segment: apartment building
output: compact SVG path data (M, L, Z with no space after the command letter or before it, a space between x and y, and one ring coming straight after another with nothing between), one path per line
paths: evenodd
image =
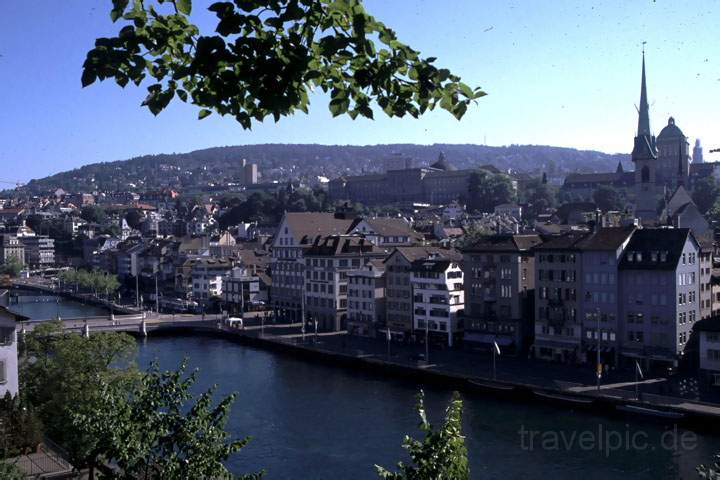
M222 291L221 295L224 307L230 314L238 314L258 308L261 304L260 278L252 274L251 270L245 267L236 266L229 271L222 279Z
M347 273L348 281L348 290L347 327L348 333L361 336L375 337L379 331L386 328L385 295L386 289L385 264L378 259L369 262L358 270L352 270Z
M222 297L223 289L223 279L230 271L234 266L232 261L227 259L202 258L195 261L192 266L191 275L192 289L191 291L192 299L199 302L206 302L214 297Z
M578 244L588 233L572 231L562 236L551 238L535 248L535 340L533 352L537 358L570 363L579 363L583 361L581 346L582 321L579 312L581 300L581 280L582 266Z
M589 234L577 243L577 247L581 252L580 258L582 274L580 291L582 295L579 305L579 317L582 322L582 352L586 361L590 363L597 362L598 344L600 349L601 363L609 366L617 364L621 338L618 334L622 318L619 313L619 306L622 301L619 285L618 267L624 251L636 230L634 226L612 227L601 228Z
M271 295L271 303L277 317L293 321L299 321L302 317L304 288L305 282L305 269L304 252L311 247L317 238L332 235L345 235L354 220L329 213L312 212L300 213L289 213L285 214L274 236L271 248L271 261L270 268L272 280Z
M16 235L4 234L0 236L0 265L13 259L17 260L21 265L25 265L25 248Z
M416 334L425 338L426 332L431 343L442 343L452 347L461 341L464 328L464 320L463 315L465 294L463 280L463 272L460 261L456 261L435 255L431 255L427 258L415 260L411 267L411 284L413 295L413 327Z
M534 248L543 242L538 235L495 235L485 237L463 250L463 263L465 275L465 325L464 344L470 348L488 349L493 347L493 342L497 342L507 353L514 354L526 352L532 343L534 322L535 268L535 255Z
M630 363L637 359L649 367L665 368L677 366L687 345L694 323L700 319L700 246L688 228L665 228L660 229L643 229L635 232L626 248L619 265L620 278L621 306L620 314L622 319L618 334L621 340L620 350L621 362Z
M8 392L12 396L17 395L19 390L18 371L18 356L16 332L16 321L23 318L14 314L5 308L0 306L0 398L4 397Z
M417 246L413 247L398 247L384 260L386 272L386 325L390 330L392 337L397 340L415 340L415 334L413 312L413 291L411 281L411 271L413 262L431 257L447 259L459 263L462 259L462 255L457 250L426 246Z
M379 249L367 240L359 236L337 235L316 238L311 246L303 252L304 268L304 298L303 307L305 320L313 323L317 321L319 330L326 331L340 331L348 328L347 314L348 308L348 272L364 268L371 260L378 259L382 260L386 255L385 250Z

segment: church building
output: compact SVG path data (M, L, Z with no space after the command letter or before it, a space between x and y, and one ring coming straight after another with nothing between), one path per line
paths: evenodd
M638 110L638 125L631 156L635 172L625 172L620 163L615 173L570 174L565 180L563 189L584 199L592 199L593 192L600 186L612 187L624 194L630 208L634 208L634 215L646 224L657 223L664 202L680 187L691 190L695 179L712 174L712 166L700 162L693 163L690 154L690 145L687 138L676 124L673 117L669 118L666 126L662 129L657 137L651 132L646 80L645 57L643 52L641 81L640 102ZM701 159L703 151L698 147L693 153Z

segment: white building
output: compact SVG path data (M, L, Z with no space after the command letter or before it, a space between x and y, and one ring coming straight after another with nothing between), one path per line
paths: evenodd
M349 334L374 337L379 329L385 328L385 264L380 260L372 260L365 266L357 270L347 272L348 286L347 327Z
M196 301L206 301L213 297L221 297L223 290L223 279L231 269L233 267L232 262L222 259L209 259L199 259L192 267L191 279L192 285L192 298Z
M242 267L235 267L222 278L222 297L225 308L232 313L240 313L258 308L261 304L260 293L260 279L252 274L249 269Z
M432 256L426 259L414 261L411 268L411 284L413 292L413 313L414 329L420 336L428 331L431 340L442 337L443 344L446 340L448 346L453 346L462 334L464 328L463 321L459 315L464 309L464 295L463 272L459 262Z
M19 390L18 373L18 357L16 331L16 320L18 317L3 307L0 307L0 397L4 397L8 391L13 396L17 395Z

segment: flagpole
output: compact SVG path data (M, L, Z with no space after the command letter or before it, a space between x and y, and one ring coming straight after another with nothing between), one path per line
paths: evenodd
M493 380L496 380L496 350L494 344L492 350L493 353L492 358L493 376Z

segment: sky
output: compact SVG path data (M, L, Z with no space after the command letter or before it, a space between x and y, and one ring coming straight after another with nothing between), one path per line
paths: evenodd
M120 87L110 81L80 88L81 63L97 37L114 35L120 28L109 20L110 0L3 0L3 13L0 17L0 181L25 181L91 163L125 159L145 154L184 152L216 146L267 143L371 144L408 143L540 144L598 150L610 153L630 152L637 122L642 45L645 41L651 125L657 135L671 114L692 143L701 137L708 160L720 160L720 154L708 154L707 149L720 147L718 120L720 93L719 2L712 0L673 1L663 0L601 1L365 0L365 6L373 15L396 30L398 38L462 77L470 86L480 86L487 92L459 123L448 113L439 109L418 119L390 119L378 113L375 120L330 117L326 98L318 94L311 99L310 113L255 125L251 131L244 131L232 118L213 115L198 122L196 108L176 102L156 117L140 104L146 94L145 87ZM208 34L215 26L205 9L212 1L194 0L193 20Z

